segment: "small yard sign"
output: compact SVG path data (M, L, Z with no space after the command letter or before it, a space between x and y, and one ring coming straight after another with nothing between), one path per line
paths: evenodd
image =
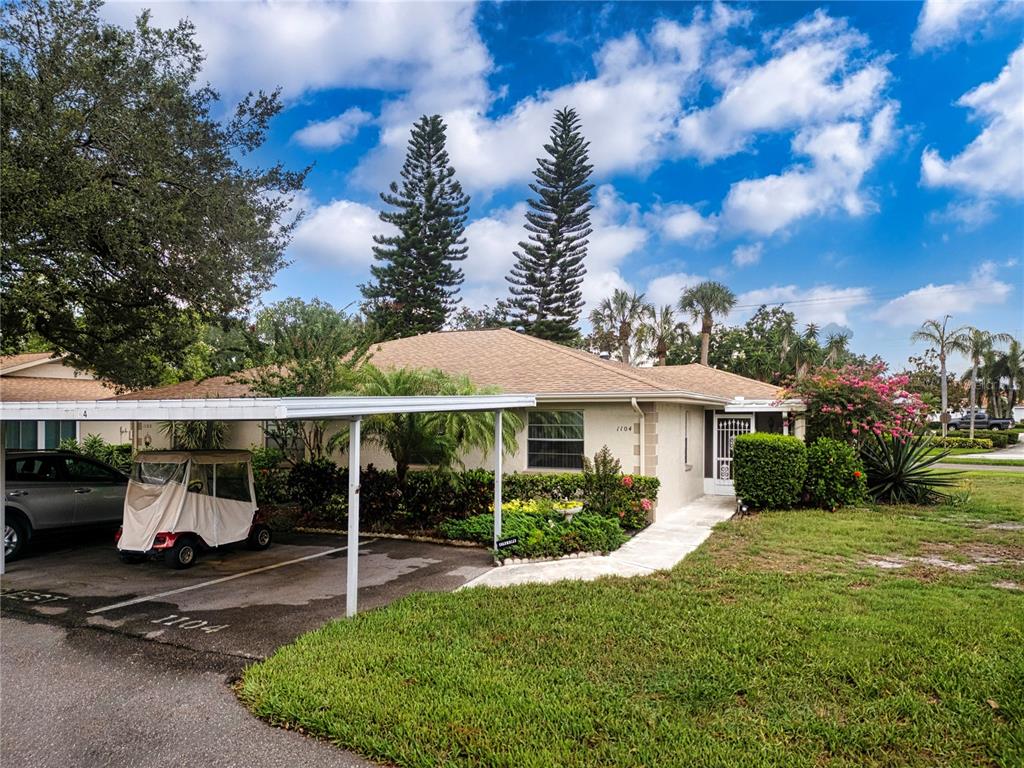
M516 545L518 542L518 537L511 537L497 541L497 549L503 549L512 546Z

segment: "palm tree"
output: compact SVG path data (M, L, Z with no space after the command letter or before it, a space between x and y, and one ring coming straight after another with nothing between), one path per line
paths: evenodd
M795 375L798 380L803 377L815 362L821 350L818 341L819 326L811 322L806 326L803 334L798 338L793 346Z
M912 343L924 342L937 352L940 366L941 410L942 415L948 414L948 406L947 357L950 352L959 352L968 355L968 344L969 328L964 326L951 330L947 330L947 324L952 315L946 314L941 323L936 320L926 320L919 329L912 334L911 339ZM943 436L947 435L947 419L942 417L941 422Z
M849 334L843 333L830 333L826 339L824 364L831 366L837 366L840 362L846 358L849 353L849 344L850 338Z
M669 350L680 340L683 328L672 305L665 305L658 309L651 305L646 306L642 329L647 352L656 359L656 365L665 366Z
M701 323L701 364L708 366L710 339L715 315L725 315L736 305L736 296L728 287L721 283L713 281L705 281L689 288L683 293L678 304L678 309Z
M967 334L964 344L964 351L971 361L970 412L970 428L969 437L973 440L975 431L975 419L977 407L977 392L978 370L986 354L990 352L996 343L1008 343L1014 340L1011 335L1004 333L993 333L972 327L966 327L963 329Z
M1003 357L1003 370L1008 382L1008 405L1010 414L1017 403L1024 380L1024 347L1018 339L1011 339L1006 353Z
M169 438L172 449L193 451L204 450L218 450L223 448L226 441L228 428L227 422L219 421L188 420L184 421L163 422L160 426L160 431Z
M644 294L630 293L620 289L615 289L611 298L606 297L590 315L591 323L598 334L608 334L615 338L618 345L618 356L623 363L630 364L635 363L642 335L642 323L647 306L644 302Z
M428 464L445 470L461 461L461 456L466 450L475 448L486 452L494 447L493 415L488 412L453 412L449 413L408 413L379 415L366 418L363 424L363 434L366 440L385 449L395 462L399 487L403 487L411 464ZM382 370L368 364L364 368L360 393L369 396L467 395L496 393L494 388L477 388L464 376L451 376L439 370L411 369ZM513 454L518 448L516 435L522 427L522 419L511 411L503 414L503 451ZM333 439L338 442L347 438L347 434L341 433Z

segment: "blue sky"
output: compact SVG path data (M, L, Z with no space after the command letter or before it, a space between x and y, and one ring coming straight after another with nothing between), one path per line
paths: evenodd
M740 322L761 302L786 302L801 321L849 327L855 351L882 355L898 366L913 349L908 335L923 319L951 313L955 321L1022 335L1021 293L1024 288L1024 2L700 4L500 3L481 4L159 3L152 11L158 25L189 16L208 55L205 75L229 103L250 89L281 87L286 106L256 160L314 167L299 206L306 211L269 301L291 295L322 298L340 306L359 300L358 284L367 279L380 192L398 174L411 122L422 113L442 113L449 126L449 150L459 178L472 197L464 302L474 308L505 294L504 278L522 229L527 185L555 108L570 104L580 112L595 168L595 212L584 297L592 304L618 287L636 289L658 304L674 302L685 285L710 277L727 283L741 298L732 320ZM108 18L125 23L139 6L119 3L105 8Z

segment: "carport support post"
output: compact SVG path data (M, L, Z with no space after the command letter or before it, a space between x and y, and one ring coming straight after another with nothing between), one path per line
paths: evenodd
M359 501L360 469L361 421L360 417L355 417L350 420L348 457L349 461L348 476L348 532L347 537L348 545L346 557L347 565L346 598L346 617L353 617L357 612L359 525Z
M502 410L496 410L495 415L494 450L495 454L494 477L494 513L493 517L494 523L494 548L497 552L498 544L502 530L502 474L503 440Z
M4 541L2 546L0 546L0 575L5 574L6 548L6 467L5 442L6 438L5 429L5 422L0 419L0 530L2 530L4 535Z

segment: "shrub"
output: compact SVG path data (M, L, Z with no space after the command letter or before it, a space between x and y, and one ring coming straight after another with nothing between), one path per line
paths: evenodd
M807 472L804 488L805 501L810 505L832 510L842 506L856 504L866 497L866 476L863 465L854 447L845 442L823 437L815 441L807 450Z
M932 440L922 434L908 440L878 436L862 445L861 454L868 477L868 492L876 501L890 503L929 504L949 499L949 495L938 489L955 487L959 479L959 472L934 472L934 465L949 454L947 450L931 455Z
M617 519L586 512L577 513L568 521L560 513L548 511L524 511L534 502L527 502L519 509L503 510L502 538L516 537L519 542L498 552L500 557L547 557L583 551L613 551L627 540ZM442 536L455 540L466 540L486 544L492 544L494 520L492 513L471 516L465 519L443 521L438 529Z
M609 448L605 445L596 453L592 462L585 458L582 479L582 487L584 510L606 517L617 517L625 528L639 529L647 526L647 516L653 507L654 502L651 498L636 494L634 488L636 481L632 475L622 475L621 470L621 462L613 457Z
M133 446L129 443L115 444L106 442L101 436L89 433L80 443L72 438L67 438L59 443L59 449L77 453L98 460L126 473L130 471L133 457Z
M289 495L288 487L289 469L285 464L285 455L280 449L272 447L262 447L254 445L250 448L254 480L254 487L258 504L278 504L287 500Z
M1003 430L975 430L975 438L986 439L991 440L994 448L1004 448L1011 444L1016 443L1018 436Z
M807 458L805 445L798 437L756 432L738 436L735 441L733 456L733 476L737 497L756 508L788 508L794 506L800 498L807 472Z
M986 450L993 448L993 444L992 440L979 438L972 439L964 437L947 437L945 438L937 437L931 439L930 444L931 448L940 448L951 449L956 448Z
M304 513L308 515L324 514L324 508L332 497L347 493L347 481L344 473L334 462L322 458L309 461L298 462L288 474L287 487L289 498L299 504Z

